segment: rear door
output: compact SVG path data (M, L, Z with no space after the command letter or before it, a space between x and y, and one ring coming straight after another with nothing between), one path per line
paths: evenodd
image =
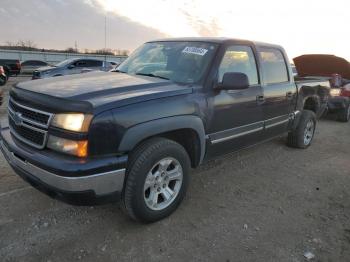
M96 70L101 70L103 65L103 61L95 60L87 60L86 67L87 69Z
M296 88L293 80L293 76L291 76L289 71L288 60L283 50L272 47L258 47L258 52L260 60L262 73L262 84L264 96L263 101L262 108L265 124L264 138L272 137L284 133L287 129L291 114L294 108L296 96Z
M255 54L252 47L248 45L228 45L225 50L218 69L218 83L221 83L224 73L229 72L238 72L245 73L248 77L250 86L242 90L214 90L213 96L208 98L209 108L213 108L209 129L210 146L206 155L210 157L222 154L226 152L233 151L254 144L260 140L262 136L264 122L260 102L256 99L263 95L262 89L260 83Z

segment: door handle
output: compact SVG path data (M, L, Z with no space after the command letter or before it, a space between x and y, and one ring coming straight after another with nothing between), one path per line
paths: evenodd
M291 99L293 96L293 92L290 91L286 93L286 95L287 99Z
M260 103L264 103L265 102L265 98L264 95L260 95L256 97L257 102Z

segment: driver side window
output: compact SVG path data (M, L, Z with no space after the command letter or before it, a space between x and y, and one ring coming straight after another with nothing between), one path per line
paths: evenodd
M247 75L249 80L249 85L254 85L259 83L256 63L255 58L253 52L251 48L247 46L234 45L227 48L223 58L219 67L218 76L218 82L221 83L223 78L223 75L228 72L232 72L243 73Z

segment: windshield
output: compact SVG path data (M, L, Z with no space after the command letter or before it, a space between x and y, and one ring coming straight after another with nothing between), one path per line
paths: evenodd
M199 42L190 42L182 41L180 42L156 42L146 43L135 51L133 53L128 59L119 66L117 71L130 74L148 75L149 76L162 78L185 84L196 83L201 79L215 53L218 44Z
M67 65L74 61L74 59L69 59L62 61L54 65L57 67L62 67Z

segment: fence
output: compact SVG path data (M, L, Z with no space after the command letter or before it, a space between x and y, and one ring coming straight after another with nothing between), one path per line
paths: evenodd
M14 59L22 61L31 60L38 60L47 62L53 64L57 63L70 58L92 58L102 60L112 61L113 62L120 63L125 60L127 56L100 55L86 54L64 53L48 52L28 51L10 50L6 50L0 49L0 59Z

